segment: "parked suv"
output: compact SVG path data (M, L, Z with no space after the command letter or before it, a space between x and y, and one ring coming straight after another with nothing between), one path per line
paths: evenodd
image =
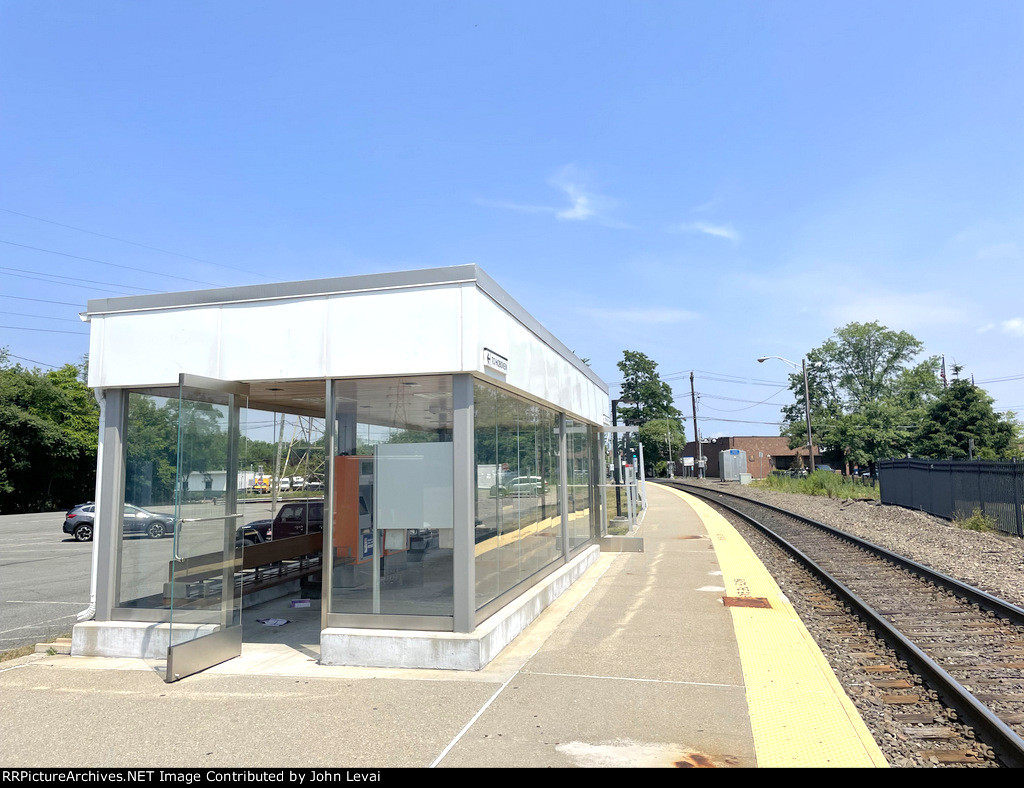
M248 547L257 544L261 544L269 541L269 536L270 520L238 526L236 533L236 547Z
M130 504L125 504L123 515L123 534L145 534L151 538L159 538L173 534L174 516L155 513ZM95 504L91 502L74 506L66 514L63 529L64 533L73 535L76 541L91 541L93 537L95 513Z
M304 501L289 501L283 504L273 520L267 519L250 522L243 527L259 531L266 540L276 540L318 532L322 532L324 519L324 503L322 499Z
M527 496L531 497L542 495L546 490L546 486L541 477L537 476L522 476L512 478L506 485L495 485L490 488L490 498L510 496L516 497Z
M544 485L540 476L523 476L512 479L507 488L509 494L513 496L538 496L542 494Z

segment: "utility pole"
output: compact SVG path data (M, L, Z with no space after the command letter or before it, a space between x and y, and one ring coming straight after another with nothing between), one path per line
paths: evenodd
M616 517L622 517L620 478L620 453L618 433L613 430L612 435L612 443L613 447L612 458L614 466L613 470L616 501ZM617 426L617 406L621 400L613 399L611 403L612 427Z
M275 414L275 419L279 417L280 419L279 431L276 450L274 472L274 478L272 484L272 502L271 517L276 516L277 509L280 496L280 481L282 445L285 427L285 417L283 413L281 414Z
M808 436L809 464L810 472L813 474L815 468L813 452L814 449L811 425L811 420L809 404L809 391L807 371L806 357L802 360L802 364L805 393L805 407L806 423Z
M698 478L703 478L703 460L702 449L699 436L697 420L697 414L694 383L694 374L692 370L690 376L692 409L693 413L694 433L695 442L697 449L698 459L698 463L696 471Z
M668 468L669 470L668 474L670 478L674 478L674 470L671 439L671 422L667 422L668 455Z

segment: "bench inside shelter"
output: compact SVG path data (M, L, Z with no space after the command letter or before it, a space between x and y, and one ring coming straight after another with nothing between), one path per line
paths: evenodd
M317 574L321 571L322 532L318 532L239 548L242 552L241 573L241 592L243 596L274 587L283 583ZM168 580L163 594L167 603L173 595L177 606L186 605L204 606L203 600L211 597L220 598L223 584L223 574L226 567L222 553L209 553L168 563Z

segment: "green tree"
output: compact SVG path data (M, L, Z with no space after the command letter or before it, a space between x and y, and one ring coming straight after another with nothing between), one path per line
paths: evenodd
M914 441L914 451L918 456L940 459L968 459L972 454L975 459L995 460L1012 458L1019 449L1019 426L1012 414L1000 415L993 410L993 399L984 391L968 381L958 379L942 392L929 408ZM973 439L973 453L969 446Z
M652 419L641 426L638 433L639 441L643 444L646 463L655 468L659 468L658 461L674 461L676 457L680 456L687 440L683 428L677 419L666 419Z
M681 421L682 413L674 407L672 390L668 383L662 381L657 371L657 364L643 353L625 350L622 359L617 365L624 377L621 387L620 400L634 403L619 405L618 412L625 424L642 425L653 419L672 419Z
M850 324L836 330L830 339L807 354L809 394L813 435L816 445L822 446L828 457L842 463L866 465L878 458L903 455L910 449L915 431L942 388L937 376L939 361L935 356L913 365L913 360L923 352L923 345L909 333L890 329L876 322ZM793 448L806 445L806 431L803 371L790 375L790 386L796 401L783 410L786 425L783 430Z
M85 365L68 365L45 373L8 363L7 352L0 352L0 511L9 512L47 511L63 508L92 498L95 487L95 471L98 428L98 407L89 388L84 384Z
M130 503L142 506L173 504L175 499L175 486L177 462L178 400L139 394L130 394L128 400L127 433L126 437L125 500Z
M682 413L673 405L673 395L670 385L661 379L657 371L657 364L641 352L624 350L622 359L617 365L624 377L617 414L624 424L643 427L652 422L670 422L675 424L673 436L683 434ZM645 461L651 468L667 449L664 427L655 426L648 430L647 437L657 442L659 434L666 449L656 449L657 456L651 456L647 439L638 433L630 435L625 442L626 452L637 453L638 442L645 445ZM681 437L678 444L680 448L685 445L685 438Z

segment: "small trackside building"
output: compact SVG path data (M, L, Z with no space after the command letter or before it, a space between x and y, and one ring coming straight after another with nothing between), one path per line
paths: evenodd
M596 559L606 518L600 490L608 463L602 437L610 407L607 385L476 265L435 269L89 301L84 317L91 325L89 382L101 404L92 618L74 627L72 654L152 659L169 682L240 654L242 610L305 589L320 608L320 663L328 665L481 669ZM153 540L130 533L123 523L126 503L175 517L174 537ZM250 480L263 473L278 479L301 475L308 489L283 493L254 489Z

